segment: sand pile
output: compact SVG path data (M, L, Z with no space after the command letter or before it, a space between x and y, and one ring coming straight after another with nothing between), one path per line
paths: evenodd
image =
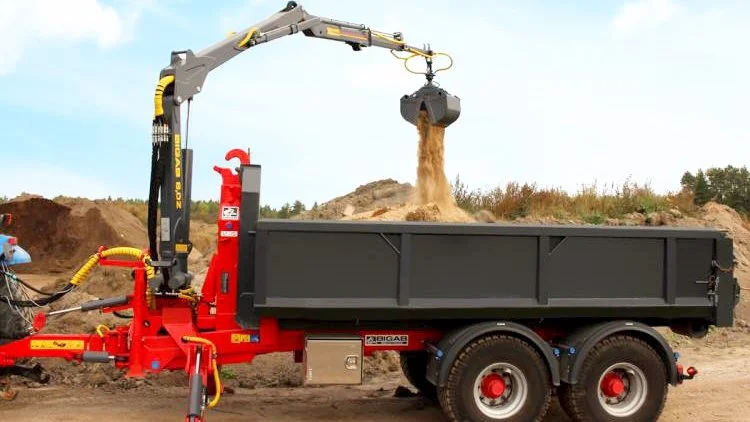
M0 213L13 213L15 223L6 231L19 239L19 243L32 255L33 263L18 267L18 271L23 272L72 274L93 253L101 246L131 246L141 248L147 246L146 230L139 220L131 214L105 201L93 201L85 199L66 199L58 202L39 197L23 197L0 205Z
M414 188L411 184L398 182L392 179L384 179L359 186L353 192L333 199L322 204L316 209L305 212L294 218L309 220L323 219L328 220L337 219L384 208L397 208L413 202L415 195Z
M475 219L457 207L441 207L435 203L431 203L424 205L419 205L409 204L392 208L388 207L382 208L376 210L356 214L342 218L342 220L361 221L412 221L437 222L476 223Z
M361 186L353 192L324 204L318 211L301 215L302 219L338 219L360 221L413 221L436 222L462 222L469 223L478 221L457 206L452 194L452 190L444 171L444 142L445 128L431 124L426 111L421 111L418 119L417 128L419 136L416 190L409 185L390 180L380 181Z
M416 188L407 183L400 183L392 179L381 180L362 185L352 192L322 204L318 208L301 214L295 219L325 219L403 221L454 222L476 222L476 219L457 207L452 194L452 190L444 171L444 144L445 128L431 124L427 112L421 111L418 119L417 128L419 137L418 148L417 179Z
M750 322L750 227L735 210L725 205L709 202L701 208L699 217L687 217L675 220L672 225L685 227L696 226L711 227L726 230L733 240L735 263L734 274L743 290L741 294L741 300L735 312L736 317L746 322Z

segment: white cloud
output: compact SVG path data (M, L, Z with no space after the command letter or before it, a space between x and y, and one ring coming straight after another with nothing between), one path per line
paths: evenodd
M57 48L66 44L91 41L101 48L110 48L127 40L131 29L138 16L138 10L144 5L140 2L128 5L137 9L129 11L119 11L96 0L28 0L24 1L10 0L0 0L0 75L12 72L25 54L42 54L45 48Z
M615 18L612 24L616 34L629 35L641 30L656 27L670 21L679 12L679 5L673 0L640 0L626 3Z

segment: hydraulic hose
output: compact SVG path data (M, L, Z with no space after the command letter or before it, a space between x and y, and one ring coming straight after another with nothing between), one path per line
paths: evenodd
M19 283L28 289L38 294L46 296L51 296L58 292L46 292L38 289L29 284L12 272L8 272L0 270L0 275L8 277L12 280Z
M25 307L32 307L45 306L58 300L66 294L78 287L88 276L90 272L99 262L103 258L107 258L115 256L128 256L137 258L143 262L146 272L147 279L152 279L155 275L154 267L150 263L150 255L136 248L130 247L116 247L103 250L91 256L88 260L73 276L65 287L59 291L51 294L47 297L36 300L17 300L4 296L0 296L0 300L14 306Z
M98 334L100 338L104 338L107 332L108 333L110 331L109 327L103 324L98 324L95 330L97 334Z
M147 229L149 245L149 251L151 256L158 260L158 253L156 243L156 230L157 208L160 185L161 186L159 169L160 169L159 151L160 147L158 143L154 142L152 146L151 172L150 179L149 196L147 210Z
M164 93L168 85L172 84L175 79L174 75L168 75L161 78L158 83L155 90L154 101L154 119L158 118L164 115L163 101Z
M202 344L210 346L212 350L211 360L212 364L213 375L216 391L214 398L208 403L208 408L213 408L217 406L220 400L221 394L221 381L217 363L217 348L213 342L204 338L192 336L183 336L182 340L186 342Z
M36 307L45 306L54 302L58 300L71 291L76 287L70 283L61 290L47 297L36 300L16 300L6 296L0 296L0 301L9 304L13 306L24 307Z
M108 258L114 256L127 256L134 257L142 261L146 270L147 279L152 279L155 275L155 270L150 264L150 256L139 249L131 247L116 247L114 248L106 249L91 256L87 262L78 270L70 280L71 285L78 286L87 278L91 270L97 265L101 258Z
M256 28L251 28L243 38L244 39L240 40L236 46L238 48L247 48L249 43L253 36L254 36L258 33L258 29Z
M164 118L164 96L168 86L174 83L175 79L175 75L168 75L161 78L158 82L155 90L154 99L154 118L152 126L152 156L148 206L147 227L149 243L149 252L154 258L158 260L158 255L156 243L157 239L156 234L158 198L166 168L164 162L169 155L169 150L170 129Z

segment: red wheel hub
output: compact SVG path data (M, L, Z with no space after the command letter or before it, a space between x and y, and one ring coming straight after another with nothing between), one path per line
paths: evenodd
M483 379L481 384L481 388L482 394L486 398L494 400L500 398L504 393L506 388L506 384L504 379L500 375L496 374L490 374Z
M600 388L603 394L608 397L618 397L624 393L625 387L623 379L617 374L613 372L608 372L601 381Z

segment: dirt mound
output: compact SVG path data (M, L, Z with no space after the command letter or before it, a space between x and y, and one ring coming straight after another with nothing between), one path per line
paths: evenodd
M414 189L412 185L407 183L401 183L392 179L385 179L359 186L353 192L333 199L319 206L296 217L296 219L326 219L331 220L388 207L399 207L414 201Z
M697 217L688 217L675 220L674 225L687 227L692 226L699 226L716 228L726 230L733 240L735 264L734 274L743 290L740 303L736 309L736 316L744 323L750 320L750 298L747 292L750 288L750 227L737 211L725 205L710 202L702 207Z
M452 195L451 188L444 171L444 142L445 128L431 124L427 112L421 111L418 118L417 127L419 138L418 149L417 186L415 190L408 184L400 184L394 180L390 179L373 182L359 187L353 192L328 202L318 208L300 216L301 219L339 219L360 221L365 220L444 222L476 222L477 220L458 208Z
M429 203L424 205L407 204L390 208L391 207L381 208L376 210L356 214L342 218L342 220L361 221L408 221L441 222L475 223L476 219L457 207L443 206L433 203Z
M145 228L135 216L105 201L93 201L85 199L65 199L58 202L39 197L28 196L0 204L0 212L14 214L14 224L8 230L9 234L17 237L21 245L31 254L33 262L17 269L23 272L70 273L83 264L85 260L101 246L122 246L147 247L147 238Z

